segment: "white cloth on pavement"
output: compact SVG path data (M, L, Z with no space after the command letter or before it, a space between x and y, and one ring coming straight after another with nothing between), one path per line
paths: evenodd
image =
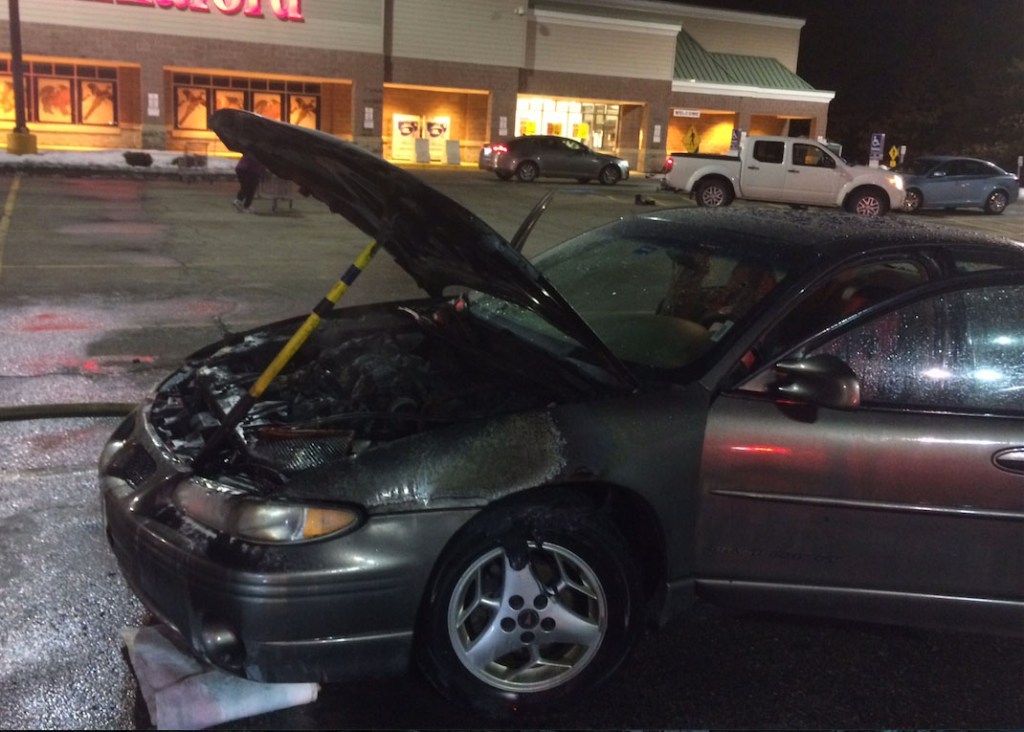
M261 683L238 677L199 661L178 649L170 639L168 630L159 624L140 628L123 628L122 635L152 722L157 729L201 729L226 722L316 701L320 686L316 683Z

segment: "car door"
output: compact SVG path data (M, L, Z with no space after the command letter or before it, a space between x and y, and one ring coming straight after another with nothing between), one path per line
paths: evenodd
M555 153L552 157L551 175L576 178L593 176L593 156L587 153L585 146L573 140L555 138L553 142Z
M855 409L836 409L784 397L778 392L777 367L793 359L783 358L720 397L710 410L703 456L697 554L700 580L728 594L755 593L796 610L828 606L828 612L903 622L929 623L937 605L955 604L958 619L978 627L988 623L1024 629L1024 320L1019 304L1024 301L1024 283L1019 275L1013 282L937 294L875 316L806 352L820 360L799 362L812 378L815 362L848 364L860 381L862 404Z
M973 206L982 205L993 187L992 180L996 173L989 165L982 161L970 160L962 160L957 162L954 174L958 184L958 205L969 205Z
M517 152L517 157L521 160L533 160L539 167L541 175L548 175L554 163L553 157L553 148L549 137L543 136L530 136L525 139L525 143Z
M960 182L956 172L956 160L949 160L938 166L929 173L927 178L922 184L926 204L930 207L955 206L962 200L962 194L960 190Z
M843 181L837 167L835 159L821 147L810 143L792 143L790 165L786 168L785 185L785 201L813 205L834 206Z
M743 160L740 178L740 186L743 198L772 201L783 201L785 194L785 180L787 173L785 141L779 140L755 140L749 155Z

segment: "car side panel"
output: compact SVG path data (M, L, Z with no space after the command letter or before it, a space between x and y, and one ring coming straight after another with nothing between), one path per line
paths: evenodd
M863 408L852 411L779 405L761 396L737 396L719 398L711 411L704 450L697 558L700 576L981 598L1024 599L1024 474L999 469L992 460L1001 449L1024 446L1024 419L981 419L963 415L899 413Z
M800 202L811 205L832 206L836 205L838 192L846 181L838 170L834 168L822 168L806 166L792 166L788 169L785 181L785 197L787 201Z
M740 176L740 197L752 200L761 200L781 202L792 200L791 193L786 193L786 180L789 175L788 171L791 166L785 161L777 163L756 160L751 156L744 156L742 163L742 170Z

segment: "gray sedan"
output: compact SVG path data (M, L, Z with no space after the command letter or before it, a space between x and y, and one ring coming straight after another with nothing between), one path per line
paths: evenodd
M419 669L449 699L495 714L531 711L589 692L622 665L645 627L677 620L698 601L764 610L1024 636L1024 244L915 222L781 209L666 209L620 220L567 240L529 261L519 252L549 199L545 196L510 241L422 180L337 137L234 110L220 110L212 127L230 148L249 152L374 239L338 285L350 285L378 246L423 287L423 298L333 310L328 296L310 314L227 336L190 356L113 432L99 459L100 492L109 544L130 587L194 655L238 675L262 681L350 681Z
M573 178L582 183L595 179L608 186L629 178L629 163L624 159L596 151L576 140L552 135L533 135L518 137L505 142L484 145L479 155L479 168L494 172L500 179L507 180L515 176L519 181L530 182L540 177Z

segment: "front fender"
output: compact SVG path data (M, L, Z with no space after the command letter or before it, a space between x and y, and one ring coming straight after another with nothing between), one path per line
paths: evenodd
M868 173L852 174L840 189L835 202L835 206L842 207L851 193L858 189L868 187L879 189L885 193L889 199L890 209L894 210L902 207L905 196L905 187L902 177L895 173L880 171L872 171Z

